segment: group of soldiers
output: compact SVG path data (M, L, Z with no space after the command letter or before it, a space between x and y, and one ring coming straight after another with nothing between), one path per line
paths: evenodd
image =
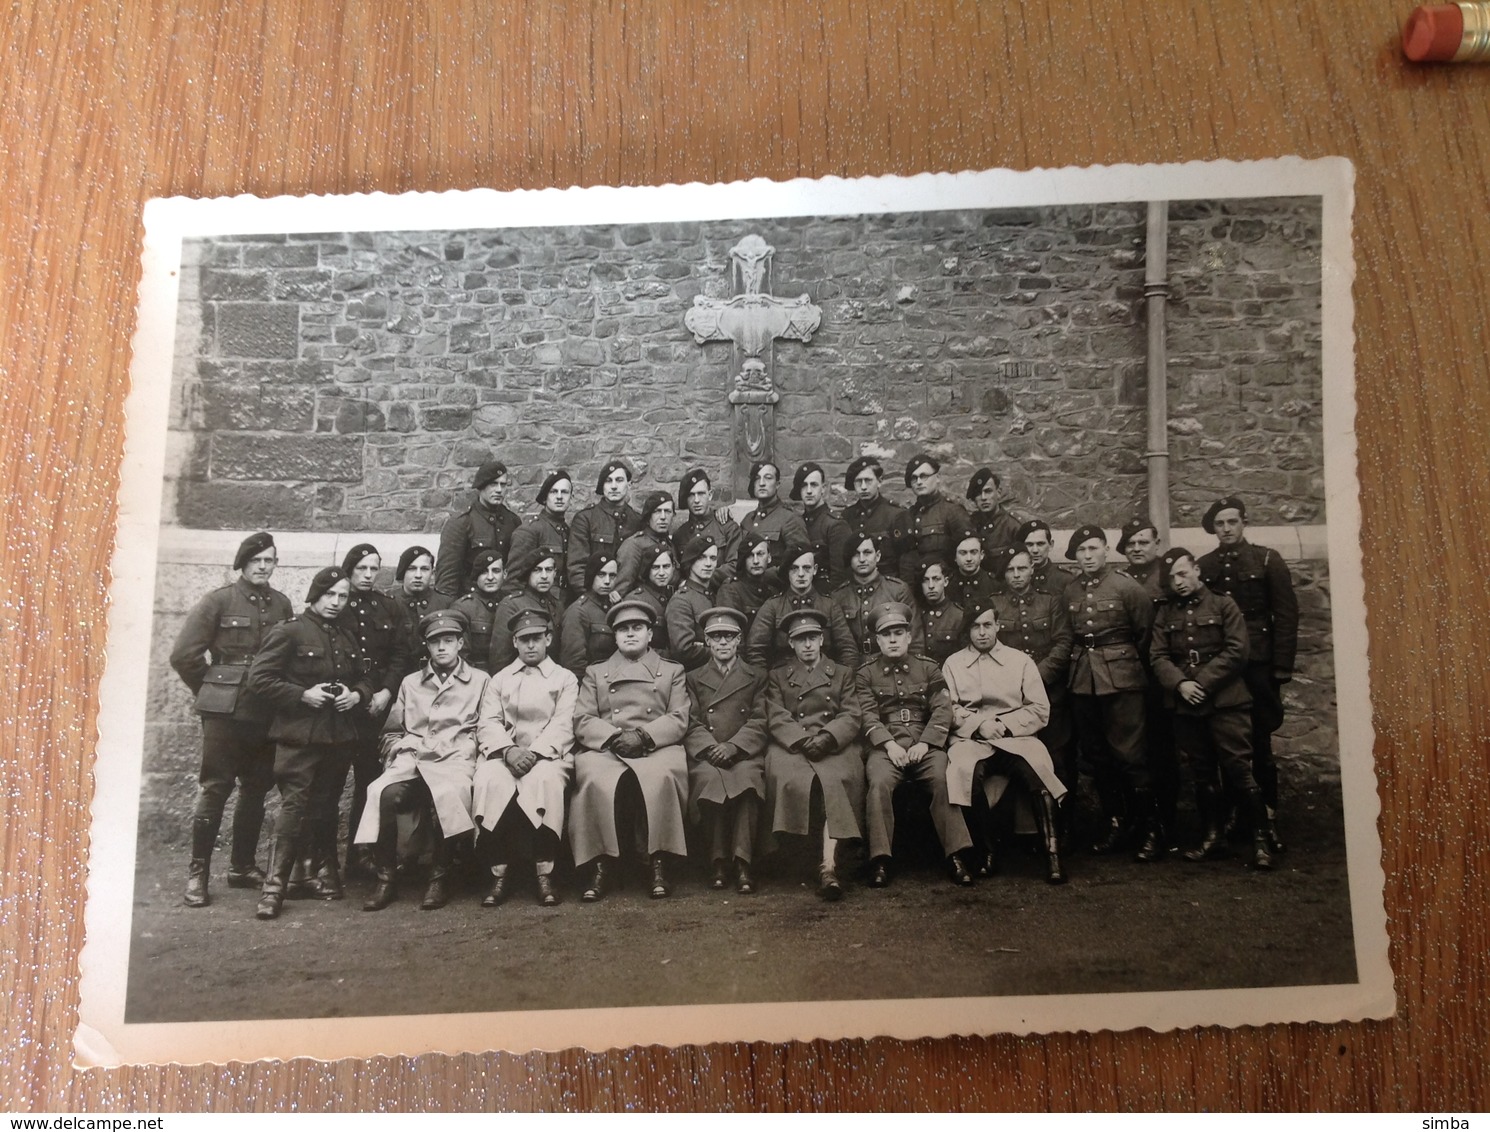
M909 507L882 495L883 463L868 455L851 462L842 481L855 500L835 515L825 468L801 464L783 503L780 468L764 461L749 471L753 508L734 520L703 468L631 505L632 468L617 458L599 469L594 503L569 516L574 480L562 468L545 476L527 520L506 506L510 472L495 459L477 469L473 504L444 523L438 552L412 545L398 558L394 588L380 592L381 554L365 542L313 577L302 613L269 584L278 559L270 533L248 535L233 560L238 580L205 596L187 616L170 657L202 716L203 755L184 903L207 905L210 864L227 798L238 787L227 885L260 890L258 917L277 918L286 896L343 897L338 827L348 772L354 780L348 865L377 879L364 908L376 912L395 899L403 859L426 850L432 862L421 908L449 902L453 858L470 847L490 883L481 904L494 908L509 898L515 866L532 864L539 903L559 903L555 871L567 845L590 902L614 887L618 860L635 849L650 868L652 897L670 895L670 860L706 846L712 888L755 892L754 860L784 834L813 839L820 895L841 898L840 842L866 843L870 887L891 883L897 788L914 784L929 813L952 882L963 886L996 872L1005 791L1040 836L1050 883L1064 883L1080 764L1092 774L1104 819L1088 848L1152 863L1174 851L1181 763L1193 776L1202 834L1185 858L1211 859L1239 832L1254 868L1271 869L1283 847L1276 829L1278 777L1271 749L1296 651L1298 611L1288 568L1277 553L1246 541L1246 504L1234 496L1215 501L1202 521L1218 546L1204 556L1162 547L1158 529L1141 517L1124 526L1113 562L1102 527L1080 526L1065 547L1076 571L1054 562L1051 526L1008 511L997 474L980 468L965 487L969 508L944 493L939 459L920 452L904 468ZM272 787L281 795L266 874L256 862L266 797Z

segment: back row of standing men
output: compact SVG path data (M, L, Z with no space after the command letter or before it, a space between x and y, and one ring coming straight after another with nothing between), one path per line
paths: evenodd
M1021 522L1002 505L997 475L980 469L967 486L972 514L942 493L939 461L922 453L907 463L904 480L916 498L904 509L879 493L884 469L872 456L853 461L843 480L858 498L837 517L827 508L827 473L814 462L798 468L790 492L801 513L779 501L779 470L769 462L752 468L749 484L757 506L737 523L713 505L711 480L701 468L684 477L676 499L658 491L630 506L631 470L619 459L601 468L595 503L568 519L573 482L563 470L549 474L538 491L539 512L524 522L504 504L510 476L499 460L485 463L475 476L476 502L444 525L438 557L417 546L402 555L391 595L374 589L382 562L371 544L354 547L345 561L359 666L379 675L378 687L357 717L364 753L352 759L358 815L367 785L383 769L376 738L401 680L424 656L415 628L422 614L450 606L465 614L468 659L494 673L516 655L509 623L524 609L542 610L558 630L557 658L578 675L616 649L607 613L622 596L648 601L656 612L656 647L691 668L709 658L700 616L716 603L745 613L747 661L770 666L792 655L781 625L794 610L812 608L823 614L828 655L852 668L877 651L869 613L889 601L911 606L913 649L941 662L966 643L966 628L983 608L997 608L1000 639L1034 658L1050 698L1050 723L1040 732L1064 782L1074 787L1078 744L1093 770L1109 824L1092 848L1108 852L1135 837L1140 859L1156 859L1172 833L1176 789L1174 719L1223 714L1234 723L1239 693L1247 707L1247 735L1188 736L1188 747L1207 742L1229 777L1241 749L1267 810L1256 817L1274 852L1281 848L1271 819L1278 791L1270 737L1282 721L1281 684L1291 676L1298 612L1287 569L1277 553L1245 542L1245 505L1234 497L1217 501L1204 518L1219 547L1194 563L1196 578L1239 606L1241 631L1231 624L1227 606L1169 589L1168 563L1160 563L1158 533L1143 519L1128 524L1117 547L1129 564L1119 571L1106 563L1106 535L1097 527L1080 528L1066 550L1082 570L1075 578L1050 560L1052 531L1040 520ZM189 904L215 840L224 802L236 781L242 784L228 883L257 884L254 855L270 772L260 766L264 737L240 725L252 698L237 693L266 626L291 616L286 598L254 579L264 568L249 539L239 555L240 581L203 599L183 628L171 661L197 695L204 729L202 786L194 819ZM1197 677L1243 635L1244 679L1227 683L1226 704L1207 699L1202 678L1177 691L1151 679L1147 647L1156 610L1165 617L1187 674ZM334 861L338 784L308 821L322 861ZM1223 806L1219 781L1198 780L1207 851L1213 848Z

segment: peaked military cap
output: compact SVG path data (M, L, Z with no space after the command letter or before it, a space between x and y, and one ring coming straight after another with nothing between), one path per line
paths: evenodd
M902 627L909 628L911 623L911 611L909 606L901 602L885 602L875 607L870 614L870 621L876 634L884 632L893 627Z
M607 613L607 625L613 630L622 622L642 620L650 627L655 627L657 618L656 610L651 603L640 599L628 598L615 603Z
M507 627L509 635L514 638L522 633L535 629L546 631L552 631L552 620L545 611L533 609L522 609L508 619Z
M420 617L419 624L420 637L425 640L443 633L458 633L464 635L469 627L469 620L462 611L453 609L428 611Z
M725 630L737 631L742 634L748 629L748 620L742 611L727 606L716 606L705 610L700 619L703 633L706 635L712 631Z
M826 615L814 608L794 609L784 616L780 623L780 628L790 640L809 633L825 633L828 623Z

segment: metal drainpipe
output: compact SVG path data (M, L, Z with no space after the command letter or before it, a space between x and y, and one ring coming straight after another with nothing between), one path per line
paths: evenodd
M1165 319L1165 305L1170 289L1167 277L1167 235L1168 209L1166 201L1150 201L1147 206L1147 229L1145 294L1148 338L1147 377L1148 401L1148 449L1147 453L1149 516L1165 546L1169 545L1170 521L1169 462L1167 420L1167 361Z

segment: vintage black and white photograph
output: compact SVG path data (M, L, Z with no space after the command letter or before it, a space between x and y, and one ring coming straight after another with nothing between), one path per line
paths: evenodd
M1349 164L1288 161L532 193L150 203L100 731L79 1060L95 1064L855 1036L1115 1029L1383 1017L1394 1009L1382 907L1353 436Z

